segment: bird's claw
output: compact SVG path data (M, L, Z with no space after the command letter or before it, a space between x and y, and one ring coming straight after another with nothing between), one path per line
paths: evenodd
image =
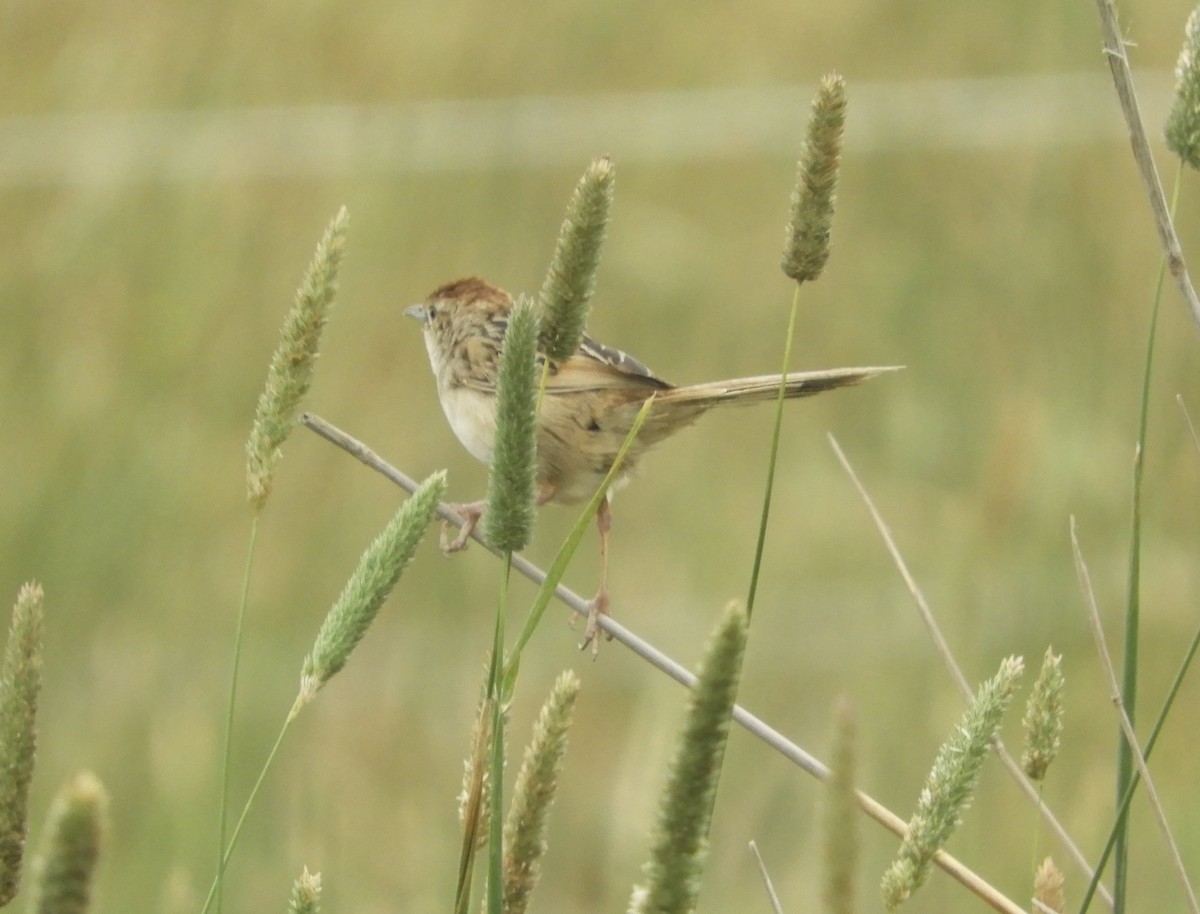
M450 535L454 525L449 521L443 521L440 533L439 544L441 552L448 557L454 553L465 550L469 544L469 534L465 525L458 531L458 535L451 539Z
M600 616L609 616L609 597L607 592L602 590L589 603L586 623L582 641L579 647L581 651L591 647L593 659L598 656L602 631L600 623ZM604 632L605 640L612 640L611 634Z
M450 540L450 530L455 525L450 521L443 521L440 533L439 543L442 553L447 557L457 552L465 550L469 544L472 533L483 515L484 501L480 501L464 504L456 504L450 505L451 509L463 518L463 522L455 538Z

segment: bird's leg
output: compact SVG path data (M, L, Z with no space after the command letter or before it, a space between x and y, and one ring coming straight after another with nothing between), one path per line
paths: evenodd
M599 616L609 614L608 569L608 539L611 526L611 511L609 498L607 494L598 507L596 518L600 545L601 573L599 589L595 597L589 602L587 621L580 649L585 649L591 644L593 657L598 654L600 629Z
M460 504L450 504L450 508L465 519L458 534L453 540L449 540L449 532L452 525L449 521L443 521L440 536L440 548L444 555L449 555L467 548L471 535L484 513L485 501L481 500L473 502Z

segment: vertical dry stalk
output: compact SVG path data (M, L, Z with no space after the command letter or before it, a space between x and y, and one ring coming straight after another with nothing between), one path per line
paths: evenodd
M487 844L490 804L488 800L488 765L492 718L492 700L487 697L486 690L481 695L472 728L469 754L464 761L464 773L462 786L458 800L458 817L473 849L477 849Z

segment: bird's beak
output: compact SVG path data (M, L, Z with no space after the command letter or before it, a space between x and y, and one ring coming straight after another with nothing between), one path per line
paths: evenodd
M406 309L403 313L407 316L414 319L423 324L427 318L427 312L423 304L414 304Z

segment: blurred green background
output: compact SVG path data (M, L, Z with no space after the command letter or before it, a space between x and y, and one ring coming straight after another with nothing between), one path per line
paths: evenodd
M1067 538L1072 513L1114 638L1126 582L1131 458L1158 247L1107 75L1093 4L738 3L463 4L43 4L17 0L0 8L0 309L0 479L0 594L36 577L48 592L46 676L34 811L76 767L92 766L112 792L112 830L101 873L101 910L197 911L213 872L220 746L233 622L249 525L241 451L280 321L322 229L342 203L352 214L348 254L310 405L416 477L447 466L455 498L478 497L486 474L455 442L439 411L418 330L400 312L443 281L477 272L515 291L538 288L570 189L593 154L615 157L619 189L591 329L677 383L777 370L791 289L776 265L809 95L822 73L838 68L849 81L850 125L831 260L823 279L803 293L794 367L904 363L906 372L790 407L742 703L819 756L826 756L832 703L846 693L858 706L862 787L904 816L961 706L876 532L824 439L833 431L870 487L972 682L984 679L1009 652L1036 664L1049 642L1066 655L1069 729L1045 796L1092 857L1110 822L1115 725L1087 632ZM278 909L302 864L324 873L327 911L447 910L459 843L455 804L500 567L480 549L443 561L431 536L352 662L295 725L230 870L228 910ZM555 674L570 665L584 680L537 910L623 910L647 847L647 833L685 693L613 645L593 664L556 608L534 644L512 714L513 756ZM713 414L660 449L616 502L612 563L614 614L672 655L693 664L722 605L748 585L771 410ZM385 481L302 429L290 440L260 535L236 728L234 802L239 805L294 696L302 655L357 557L401 499ZM1196 409L1197 331L1167 286L1154 375L1145 505L1144 716L1149 719L1196 625L1198 456L1174 396ZM818 902L820 786L738 731L718 802L703 910L767 910L746 842L757 841L789 911ZM1031 859L1060 851L999 770L991 770L951 849L1018 901L1028 897ZM1200 786L1190 748L1200 696L1187 686L1153 765L1187 860L1200 860ZM1187 7L1173 1L1125 10L1156 147ZM1138 803L1132 891L1140 908L1179 903L1147 811ZM896 841L864 821L866 911ZM547 564L574 517L568 508L543 510L530 558ZM914 909L975 909L979 903L937 874ZM1179 206L1185 245L1200 229L1197 182L1188 174ZM567 581L586 595L596 583L591 533ZM1073 901L1083 880L1064 862Z

